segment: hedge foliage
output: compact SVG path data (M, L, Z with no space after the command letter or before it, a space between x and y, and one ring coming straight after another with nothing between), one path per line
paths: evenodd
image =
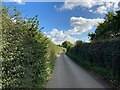
M76 47L71 48L67 53L68 57L69 56L76 62L82 66L90 70L95 72L101 76L105 79L108 80L115 85L119 86L120 88L120 40L118 39L119 40L104 41L100 41L92 43L79 43L74 46Z
M39 25L39 20L37 19L38 17L37 15L35 16L36 17L23 19L20 12L14 8L14 11L11 15L9 12L9 8L5 7L2 10L2 38L2 47L3 47L1 52L2 58L2 88L43 88L50 75L53 69L53 67L56 57L56 48L60 50L59 51L63 49L55 45L42 34L38 27Z

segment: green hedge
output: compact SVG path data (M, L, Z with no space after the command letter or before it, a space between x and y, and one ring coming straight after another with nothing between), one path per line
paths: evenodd
M76 62L82 66L92 71L94 71L98 74L102 76L103 78L108 80L115 84L116 85L120 85L120 40L113 40L109 41L102 41L91 43L84 43L78 44L74 47L70 49L67 53L67 55L68 55Z
M14 13L10 14L9 13L9 9L6 7L5 6L2 10L2 38L2 43L3 43L1 52L2 58L1 63L2 61L2 88L41 88L45 87L45 85L51 74L53 69L54 64L56 57L56 53L55 49L60 47L58 47L55 45L42 34L38 27L39 26L39 22L36 16L32 18L24 19L21 17L20 12L15 9L17 8L14 8ZM53 47L50 46L52 43Z

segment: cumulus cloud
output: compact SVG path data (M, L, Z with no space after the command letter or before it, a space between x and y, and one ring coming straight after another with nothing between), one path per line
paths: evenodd
M95 12L98 13L103 14L107 14L107 7L103 6L100 7L99 6Z
M88 19L81 17L71 17L70 22L71 20L71 24L73 27L73 29L69 30L66 32L64 33L71 34L80 34L89 30L90 30L99 23L103 22L105 20L103 19L98 18L96 19Z
M115 11L119 9L119 5L118 5L120 1L120 0L83 0L85 1L81 0L73 0L75 1L71 0L66 0L63 5L60 9L61 10L71 10L77 7L82 7L89 8L90 9L89 12L93 12L91 9L92 7L97 6L98 6L96 9L96 11L93 11L100 14L103 14L111 10L111 11Z
M54 29L50 32L44 32L45 35L47 35L47 37L51 39L54 43L58 44L62 44L62 42L66 41L70 41L71 43L75 43L76 39L77 40L79 39L74 38L69 35L64 33L63 31L59 31L58 29Z
M21 4L26 4L22 1L24 0L9 0L12 2L18 2L16 3L23 5Z
M101 14L107 14L108 11L115 11L119 10L119 5L118 7L119 2L107 2L105 3L104 4L104 5L98 7L95 12Z
M73 0L75 1L71 0L66 0L64 4L60 9L62 10L63 9L68 9L72 10L73 9L80 6L90 8L92 7L97 3L93 0L88 0L84 1L80 0Z
M76 39L77 41L78 39L71 36L72 35L83 34L81 33L86 32L92 29L93 27L98 25L98 23L100 23L104 21L104 19L96 18L98 19L89 19L81 17L71 17L70 21L71 25L73 28L73 29L68 30L64 31L56 29L54 29L50 32L45 32L44 34L51 39L52 39L53 42L57 44L60 44L65 41L70 41L71 43L75 43Z

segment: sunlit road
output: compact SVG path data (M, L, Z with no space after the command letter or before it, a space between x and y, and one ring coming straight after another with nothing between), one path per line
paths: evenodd
M55 64L55 68L53 72L52 78L49 81L47 85L47 88L109 88L108 85L107 85L100 80L96 79L95 76L89 73L80 67L71 60L70 60L64 53L60 55L57 60Z

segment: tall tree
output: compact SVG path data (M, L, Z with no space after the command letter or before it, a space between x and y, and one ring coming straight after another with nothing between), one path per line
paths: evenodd
M105 21L103 23L99 23L99 24L96 29L95 32L96 33L89 33L88 36L89 36L91 41L96 41L106 39L119 38L120 36L120 11L117 11L115 15L113 12L108 12L108 14L106 14Z

